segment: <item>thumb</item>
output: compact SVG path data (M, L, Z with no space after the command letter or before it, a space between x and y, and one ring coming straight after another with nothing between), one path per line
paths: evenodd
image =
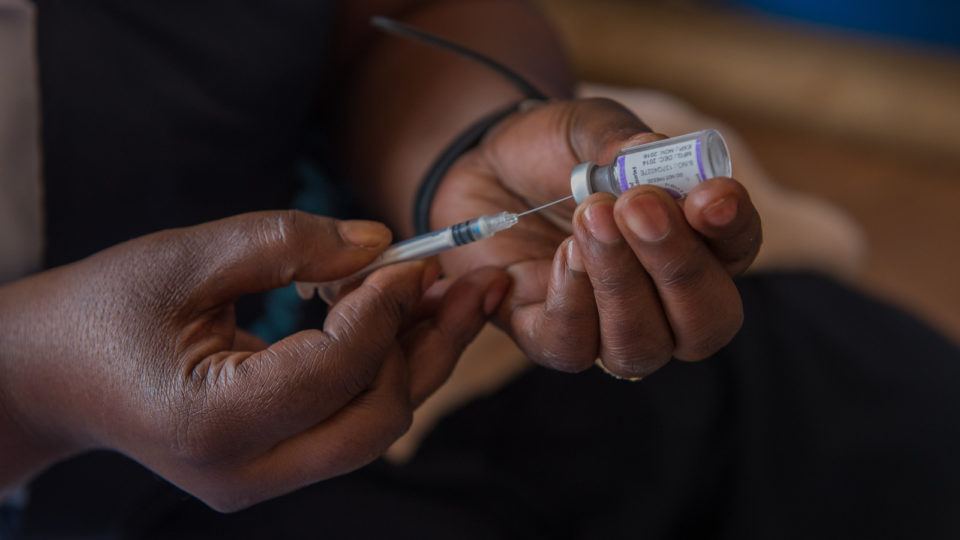
M198 408L203 411L194 422L206 446L204 455L229 455L239 449L246 456L257 454L323 421L368 390L391 351L397 348L396 336L401 326L411 318L422 298L427 264L422 262L412 262L384 269L369 276L361 286L344 297L329 313L322 330L314 329L301 331L254 353L218 353L210 356L193 369L192 379L203 381Z
M579 163L591 161L601 164L609 163L621 149L665 138L653 132L632 112L621 104L605 97L552 102L510 117L495 128L482 147L485 162L500 179L512 179L549 179L536 182L526 182L523 195L534 201L547 201L569 195L569 177L571 169Z
M232 300L238 296L285 286L293 281L326 281L346 276L370 263L390 243L391 233L383 224L370 221L343 221L296 211L271 211L245 214L198 226L195 231L200 257L203 303L216 304Z
M403 342L409 365L410 399L414 407L418 406L448 379L463 351L476 336L499 305L510 286L510 276L500 268L485 267L462 276L453 283L439 283L427 293L440 297L427 299L436 303L432 316L404 335Z

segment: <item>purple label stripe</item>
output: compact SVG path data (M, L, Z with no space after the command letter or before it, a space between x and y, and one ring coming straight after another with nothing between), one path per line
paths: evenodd
M699 138L696 140L695 151L700 177L700 182L703 182L706 178L704 170L702 161L701 148L701 141Z
M619 180L621 191L626 191L629 189L629 185L627 181L625 167L625 156L621 155L618 159Z

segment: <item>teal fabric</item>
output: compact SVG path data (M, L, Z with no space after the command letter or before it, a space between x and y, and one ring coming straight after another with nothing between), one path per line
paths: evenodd
M304 159L298 163L297 172L303 186L293 201L292 208L319 215L338 217L345 217L346 209L350 207L349 199L327 175L322 172L318 164L311 160ZM297 294L295 287L291 285L268 293L265 300L263 314L250 326L249 331L267 342L272 343L297 331L300 325L300 314L302 301Z

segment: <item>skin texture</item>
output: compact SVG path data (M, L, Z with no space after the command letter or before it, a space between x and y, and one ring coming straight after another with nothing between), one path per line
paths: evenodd
M749 267L761 243L760 219L743 186L731 179L713 179L698 186L685 200L677 201L655 187L636 187L617 199L607 194L594 194L576 209L571 201L552 221L542 216L525 217L519 226L495 238L443 255L444 269L454 276L489 263L508 269L515 283L498 314L498 322L535 362L567 372L587 369L599 358L607 371L622 378L643 378L673 358L696 361L710 356L734 337L742 322L742 305L732 277ZM440 188L431 214L435 226L452 224L475 215L504 210L518 211L569 195L569 170L582 161L609 163L620 149L660 139L627 110L610 100L557 101L511 117L498 126L478 148L461 158ZM572 233L557 225L571 222Z
M426 294L438 275L435 263L410 263L377 272L339 300L321 329L302 331L269 346L234 326L234 302L239 296L289 284L292 280L325 281L351 273L371 261L391 241L388 229L375 222L342 222L295 212L269 212L243 215L195 227L161 232L122 244L79 262L0 289L1 306L31 306L27 309L0 311L0 342L4 342L2 389L11 437L3 440L5 480L9 483L52 460L93 448L112 448L127 454L221 511L233 510L348 471L374 460L410 425L412 410L445 380L463 349L478 332L509 286L503 271L484 269L456 282L440 283Z
M269 346L235 328L232 305L239 296L302 281L324 281L345 276L372 260L390 242L387 228L373 223L348 224L286 211L249 214L186 229L163 231L113 247L84 260L0 288L0 494L61 459L92 448L112 448L129 455L220 511L232 511L356 468L374 459L409 426L411 410L445 380L460 353L490 314L537 363L568 371L586 369L600 356L609 371L624 377L645 376L674 356L691 360L707 357L733 337L743 314L730 277L746 268L760 245L760 222L743 188L731 179L705 182L681 204L652 189L637 188L617 201L597 195L579 209L568 206L556 222L535 216L502 236L447 254L442 260L445 279L430 287L440 269L426 262L381 270L339 300L322 329L304 331ZM610 101L570 101L571 78L556 40L542 18L525 3L505 0L429 2L342 2L338 30L341 150L352 178L363 179L369 213L408 236L413 196L423 171L451 138L486 112L517 99L516 91L485 69L446 53L372 34L365 22L374 13L393 15L490 54L523 73L559 101L508 118L448 173L433 207L433 224L439 227L484 213L521 209L567 195L570 167L586 159L606 164L620 147L656 138L638 119ZM666 233L649 242L632 226L657 216Z
M747 268L759 249L762 237L759 217L745 190L733 179L706 181L679 204L654 188L640 188L616 201L596 197L576 213L571 203L558 211L553 221L537 216L525 218L520 226L492 239L450 252L441 257L444 272L452 277L481 266L493 265L508 269L515 283L496 320L532 360L546 366L567 371L585 370L599 358L610 373L625 378L645 377L673 357L691 361L708 357L732 339L743 320L739 296L731 278ZM491 131L481 145L461 158L444 179L432 206L432 226L443 227L486 213L523 210L568 195L570 168L587 160L606 165L620 149L660 138L630 112L610 100L570 100L572 79L556 38L538 14L522 1L429 2L395 14L405 21L488 54L526 76L556 100L547 105L509 117ZM491 71L443 51L391 37L360 32L370 42L351 78L344 154L350 157L350 169L371 180L366 195L370 211L405 236L412 234L411 213L415 192L424 170L451 138L482 115L523 97ZM627 224L643 220L646 205L665 218L671 233L656 242L642 242ZM609 244L591 235L586 217L596 213L598 227L617 233ZM355 2L350 19L358 30L376 8ZM728 223L707 220L722 205ZM651 206L633 199L646 190ZM368 159L370 148L377 148L377 159ZM570 252L580 264L570 265Z

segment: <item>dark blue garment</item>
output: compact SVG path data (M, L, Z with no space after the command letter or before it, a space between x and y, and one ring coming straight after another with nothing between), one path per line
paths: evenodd
M69 263L124 240L166 228L190 225L248 211L289 207L298 187L297 162L308 149L311 134L322 124L321 103L329 96L330 2L314 0L222 1L37 0L39 61L42 97L44 170L47 217L47 266Z
M906 314L822 278L789 274L746 277L738 282L745 306L745 328L726 349L700 363L673 362L640 383L619 382L595 370L574 376L535 368L490 396L474 401L440 423L412 462L401 467L380 463L234 514L220 515L128 460L106 453L93 454L53 468L35 481L25 521L28 537L229 538L377 538L698 539L921 538L929 540L960 538L960 360L958 348Z
M960 355L955 346L904 314L817 277L785 275L741 279L746 320L738 339L713 358L697 364L674 363L637 385L614 380L594 370L578 376L533 369L495 394L466 406L437 426L414 461L400 468L381 463L235 514L219 515L133 461L108 452L91 453L52 467L30 484L30 503L21 517L26 538L209 537L250 538L816 538L960 538L960 420ZM323 126L322 101L327 91L328 4L317 0L232 1L38 0L50 266L70 262L128 238L171 227L197 223L250 210L291 206L314 130Z
M163 229L197 224L249 211L290 208L302 185L305 157L321 158L322 146L318 144L332 108L320 107L332 95L330 49L331 2L314 0L218 1L37 0L46 213L46 265L51 267L69 263L120 242ZM262 314L263 296L242 298L237 307L237 321L245 327ZM290 328L286 325L264 335L274 338Z

